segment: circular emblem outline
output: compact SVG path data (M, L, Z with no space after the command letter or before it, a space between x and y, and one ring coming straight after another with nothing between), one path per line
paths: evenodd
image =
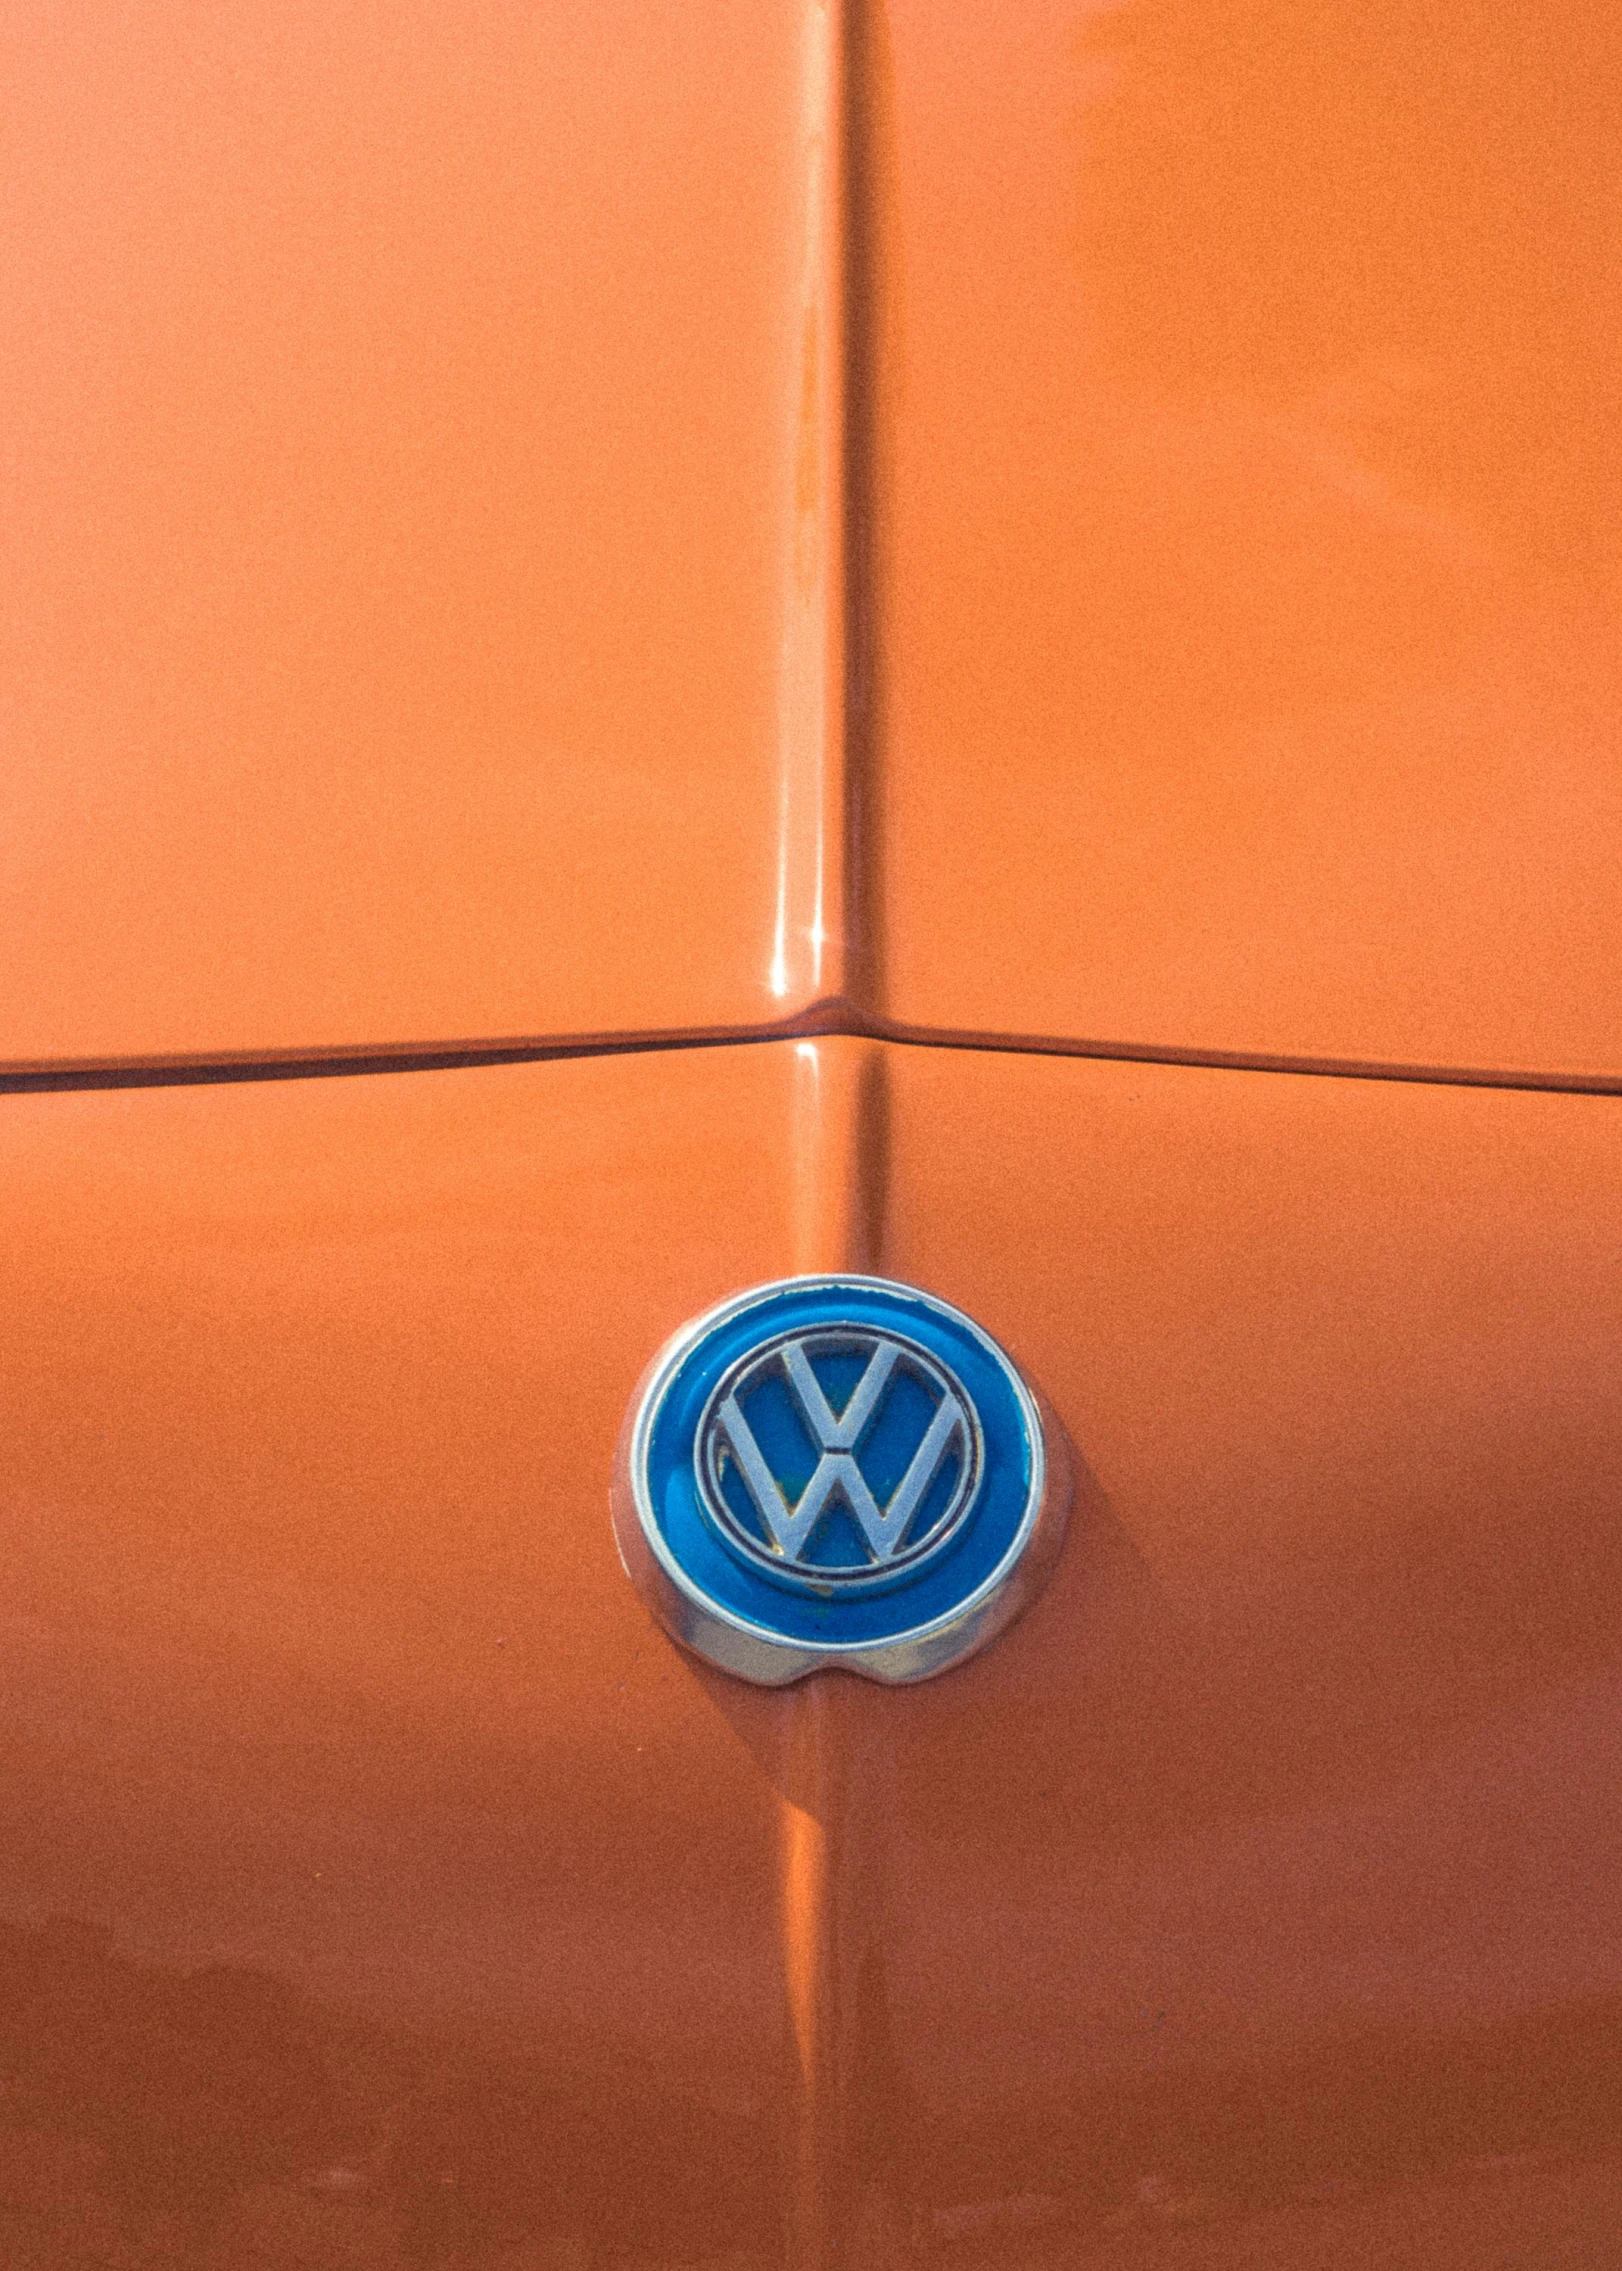
M842 1668L888 1684L925 1680L965 1659L1014 1619L1041 1586L1062 1538L1070 1493L1064 1433L1044 1400L991 1335L947 1301L901 1281L852 1273L818 1273L772 1281L732 1296L681 1328L651 1362L631 1401L616 1460L611 1509L620 1557L633 1581L670 1635L713 1664L758 1684L782 1686L823 1668ZM983 1437L982 1481L941 1549L867 1587L825 1580L785 1586L782 1571L754 1567L704 1508L697 1459L700 1418L722 1376L778 1339L843 1329L919 1342L931 1359L956 1376Z
M736 1359L712 1390L699 1421L694 1454L699 1493L706 1511L729 1543L779 1584L811 1591L870 1589L894 1583L945 1548L976 1500L984 1462L983 1436L972 1399L947 1365L916 1340L895 1331L832 1326L787 1329ZM905 1471L882 1507L869 1487L859 1459L897 1372L912 1373L937 1393L935 1412ZM743 1405L774 1370L780 1373L818 1464L793 1506L760 1452ZM823 1513L841 1501L860 1529L868 1554L861 1565L816 1565L803 1558ZM811 1367L813 1357L842 1348L867 1350L865 1371L836 1415ZM959 1470L947 1500L916 1538L909 1534L946 1459L956 1450ZM735 1464L769 1543L750 1534L727 1501L724 1468Z

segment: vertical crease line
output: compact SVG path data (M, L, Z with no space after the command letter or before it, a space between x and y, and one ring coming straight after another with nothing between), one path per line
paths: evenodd
M884 1002L884 875L881 794L885 709L878 422L883 283L884 137L888 108L887 46L871 0L842 0L840 140L842 353L840 546L842 557L842 718L845 998L858 1011L881 1015Z
M809 971L813 998L856 1008L877 999L872 760L877 720L871 537L871 291L863 0L808 0L807 35L816 56L820 117L808 121L813 259L806 352L818 355L813 395L816 452L814 605L815 691L801 710L800 733L810 732L817 800ZM795 2136L787 2253L794 2271L832 2271L840 2258L849 2178L843 2083L851 2011L841 1944L844 1767L837 1674L808 1679L787 1696L787 1771L781 1809L781 1885L784 1980L794 2060ZM883 1050L850 1040L813 1043L796 1068L797 1267L873 1269L880 1264L888 1144Z
M816 867L811 972L813 993L820 1001L849 999L851 964L850 796L848 418L849 361L848 246L850 172L848 74L849 14L856 0L816 0L824 20L821 47L821 166L817 188L817 292L821 346L817 394L821 478L818 500L822 562L820 597L820 730L817 751Z
M793 2154L787 2222L789 2271L832 2271L840 2189L838 2077L833 2001L837 1988L836 1847L828 1674L796 1686L787 1697L787 1786L782 1803L782 1927L785 1982L793 2047Z

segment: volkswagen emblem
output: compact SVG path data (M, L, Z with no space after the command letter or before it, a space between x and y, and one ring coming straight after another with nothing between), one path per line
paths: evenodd
M1029 1597L1058 1542L1067 1496L1062 1448L1055 1422L1005 1352L964 1313L918 1288L868 1276L818 1276L787 1279L732 1298L685 1327L654 1361L635 1396L621 1445L614 1490L615 1531L625 1565L668 1629L687 1646L733 1673L775 1686L834 1665L890 1682L921 1680L964 1658L1008 1622Z

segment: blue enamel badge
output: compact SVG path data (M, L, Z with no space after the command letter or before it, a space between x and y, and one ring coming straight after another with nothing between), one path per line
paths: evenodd
M887 1682L928 1678L979 1647L1023 1605L1058 1539L1065 1499L1062 1453L1035 1394L1000 1347L961 1311L915 1288L875 1277L822 1276L787 1279L735 1297L691 1323L659 1354L637 1393L621 1446L614 1498L617 1539L628 1569L673 1635L710 1660L744 1677L775 1686L836 1664Z

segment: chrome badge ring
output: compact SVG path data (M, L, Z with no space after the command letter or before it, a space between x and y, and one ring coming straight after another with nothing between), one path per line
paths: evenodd
M821 1668L843 1668L889 1684L924 1680L965 1659L1011 1621L1039 1587L1061 1539L1068 1502L1068 1464L1057 1420L1003 1349L963 1311L911 1285L864 1275L817 1275L780 1280L732 1297L682 1328L656 1357L634 1395L619 1447L612 1498L616 1538L625 1568L670 1634L709 1662L759 1684L782 1686Z

